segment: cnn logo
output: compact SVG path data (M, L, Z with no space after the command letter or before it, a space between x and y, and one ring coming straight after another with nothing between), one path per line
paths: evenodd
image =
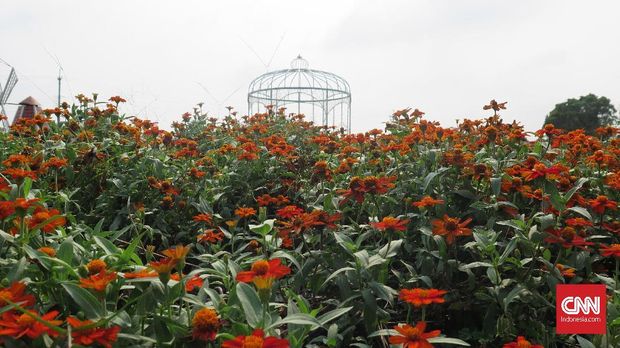
M605 285L599 284L561 284L556 286L556 334L606 334L606 290Z
M595 314L600 314L600 297L574 297L570 296L563 299L561 303L561 307L565 314L573 315L581 313L587 315L591 312Z

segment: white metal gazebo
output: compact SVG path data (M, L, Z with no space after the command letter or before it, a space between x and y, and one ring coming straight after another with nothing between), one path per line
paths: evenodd
M256 78L250 83L248 93L248 113L253 114L260 111L263 106L272 105L276 108L285 107L290 111L310 117L314 123L320 120L322 125L339 127L350 133L351 125L351 96L350 87L347 81L332 73L313 69L309 69L309 63L299 55L291 63L291 68L268 72Z

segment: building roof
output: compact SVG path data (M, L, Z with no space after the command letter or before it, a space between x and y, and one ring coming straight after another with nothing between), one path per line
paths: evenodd
M39 106L40 104L38 101L31 96L28 97L19 103L21 105Z

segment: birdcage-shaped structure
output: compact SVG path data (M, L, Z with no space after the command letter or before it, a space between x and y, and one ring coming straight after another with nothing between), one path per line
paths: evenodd
M248 111L250 115L259 112L267 105L272 105L275 109L286 107L288 112L303 114L314 122L343 129L350 133L351 125L351 97L350 86L346 80L332 73L318 70L310 69L308 61L299 56L291 62L291 68L268 72L256 78L250 83L248 91Z

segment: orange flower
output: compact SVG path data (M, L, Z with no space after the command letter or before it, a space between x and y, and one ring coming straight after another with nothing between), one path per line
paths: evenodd
M66 224L66 220L65 217L61 216L59 211L56 209L50 209L48 210L42 207L37 207L28 222L29 229L33 229L39 225L44 223L44 225L40 227L42 231L46 233L50 233L54 232L57 228ZM53 219L46 223L50 219Z
M19 168L10 168L3 171L2 174L9 176L16 180L24 179L24 178L28 177L32 179L32 180L36 180L37 177L35 172L33 171L26 170Z
M281 259L273 259L271 260L260 260L253 263L250 271L243 271L238 273L236 279L238 281L246 283L253 282L258 289L270 289L274 281L283 277L291 272L290 268L281 264Z
M102 272L102 271L106 270L107 265L103 260L99 259L94 259L89 262L86 266L90 275L91 275Z
M407 229L407 225L409 221L408 219L402 220L389 216L383 218L381 222L374 222L369 224L374 228L380 231L404 231Z
M173 268L177 265L177 261L173 259L169 258L164 258L157 261L152 261L148 264L149 268L150 268L156 271L159 275L165 274L169 274Z
M179 262L184 261L186 257L190 250L190 246L186 246L178 245L176 246L163 251L162 254L175 261L175 262Z
M575 273L575 269L573 268L571 268L561 264L556 264L556 267L563 277L568 278L573 278L576 276Z
M80 278L80 287L84 288L93 289L100 292L104 292L108 284L113 281L117 278L116 272L109 272L104 269L99 272L99 273L92 275L87 278Z
M443 202L445 201L438 199L434 199L430 196L424 196L421 200L413 203L413 206L420 208L432 207L432 206L445 203Z
M23 307L28 307L34 305L35 301L34 296L29 294L25 294L26 286L23 282L14 282L8 288L4 288L0 289L0 308L12 303L16 303Z
M54 248L48 246L44 246L37 249L39 251L43 253L48 255L50 257L55 257L57 252L56 251Z
M52 311L41 316L39 316L35 311L28 311L29 314L15 311L7 311L2 314L2 319L0 319L0 336L9 336L16 339L26 336L32 339L36 339L42 335L47 334L53 337L58 336L59 333L35 319L36 318L46 321L49 325L56 326L62 325L63 321L59 320L54 320L58 315L59 311Z
M264 331L260 329L255 329L251 336L238 336L232 340L228 340L223 342L221 347L224 348L289 348L289 342L285 339L281 339L271 336L265 337Z
M187 279L185 283L185 291L187 292L191 292L197 288L198 288L202 287L204 282L202 278L198 275L196 275L191 278ZM173 273L175 274L171 274L170 279L180 282L182 280L182 276L178 273Z
M208 229L210 230L206 230L201 234L197 237L197 242L202 242L215 243L222 240L224 236L223 232L212 229Z
M253 208L245 207L242 207L238 208L234 211L235 215L236 215L241 218L245 218L253 216L256 214L256 210Z
M124 273L123 277L127 279L147 278L156 277L158 276L158 273L154 271L150 271L148 268L144 268L138 271L134 272L132 272Z
M434 346L427 340L430 338L436 337L440 335L440 330L434 330L429 332L425 332L426 328L426 322L420 321L414 326L406 324L401 326L394 326L393 329L397 331L398 335L389 337L389 343L393 345L401 344L403 348L431 348Z
M590 206L595 213L600 214L604 214L604 213L606 209L615 210L617 209L617 202L608 199L608 197L603 195L599 195L596 199L593 199L589 201Z
M428 305L434 303L444 303L445 299L442 297L448 292L444 290L434 289L429 289L415 288L413 289L401 289L399 294L399 298L404 301L416 307L420 307Z
M207 224L211 224L212 222L212 217L210 214L202 213L197 215L196 214L193 218L193 221L198 222L203 222Z
M515 342L505 343L502 348L543 348L543 346L541 345L535 345L531 344L528 340L526 340L524 336L518 336L517 340Z
M93 324L92 320L86 320L82 321L74 317L68 317L67 322L72 328L71 335L73 339L73 343L88 347L97 343L106 348L111 348L113 343L117 340L117 335L120 330L120 326L113 326L109 328L82 328Z
M471 229L465 227L473 220L470 218L462 222L459 218L452 218L446 215L441 219L436 219L432 222L433 228L433 234L438 235L444 236L448 244L452 244L456 237L472 235Z
M612 257L620 258L620 244L612 244L609 246L603 246L600 250L602 256L607 257L614 256Z
M221 325L220 321L215 310L210 308L202 308L195 313L192 322L192 335L194 339L199 339L205 341L214 341L217 333Z

